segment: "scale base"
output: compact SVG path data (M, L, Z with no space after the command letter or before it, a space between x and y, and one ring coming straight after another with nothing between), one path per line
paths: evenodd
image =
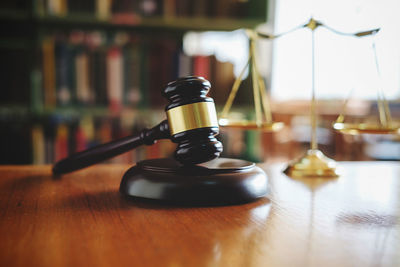
M219 158L199 165L185 166L172 159L163 158L159 159L146 160L139 162L125 173L120 184L120 192L124 195L132 197L155 200L182 205L225 205L238 204L250 202L265 196L267 192L267 177L264 171L251 162L235 159Z
M288 166L283 172L290 177L294 178L315 177L319 178L324 177L329 178L338 177L338 174L336 172L336 162L333 160L325 156L320 150L315 149L311 149L307 151L306 155L297 161Z

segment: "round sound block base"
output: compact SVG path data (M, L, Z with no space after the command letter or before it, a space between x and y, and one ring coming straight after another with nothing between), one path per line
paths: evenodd
M129 169L124 175L120 185L120 191L123 195L139 198L158 200L183 205L223 205L247 203L253 201L266 195L267 191L267 177L263 170L258 167L253 163L247 161L235 159L219 158L199 165L185 166L172 159L164 158L160 159L145 160L137 163L137 165Z

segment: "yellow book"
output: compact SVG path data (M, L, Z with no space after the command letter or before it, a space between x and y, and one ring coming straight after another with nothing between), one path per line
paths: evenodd
M111 0L96 0L96 14L99 19L103 19L105 20L109 18L111 14Z

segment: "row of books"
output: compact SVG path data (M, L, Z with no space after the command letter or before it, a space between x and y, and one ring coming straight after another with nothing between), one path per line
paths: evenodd
M132 43L127 44L126 47L118 46L117 42L111 42L100 32L87 33L79 31L76 31L69 34L56 34L45 37L42 42L42 65L44 97L44 102L45 106L53 107L57 105L62 106L70 104L81 104L86 105L93 104L104 105L109 104L116 108L122 105L122 96L125 92L126 98L123 98L129 103L135 104L140 100L139 85L140 69L141 71L140 61L139 46Z
M93 106L108 106L112 110L119 110L124 106L164 107L166 101L161 94L167 83L183 76L194 75L202 76L211 81L214 87L213 92L217 103L221 103L225 100L234 80L233 65L228 62L220 62L213 56L188 56L182 51L180 43L176 39L168 38L153 38L139 37L123 33L119 33L108 36L102 32L92 32L74 31L67 34L51 34L42 39L42 82L44 106L50 107L74 105Z
M38 0L38 8L43 13L51 15L62 16L70 14L92 14L101 19L112 19L110 21L134 23L140 21L140 17L146 17L153 16L170 18L173 17L212 17L217 18L221 17L238 18L254 18L265 19L266 7L266 1L256 0L249 0L245 1L239 0L204 0L200 1L182 0L88 0L84 1L78 0Z

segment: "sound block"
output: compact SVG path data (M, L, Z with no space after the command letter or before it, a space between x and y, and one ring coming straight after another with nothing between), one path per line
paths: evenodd
M181 205L225 205L245 203L253 201L266 195L267 191L267 177L264 171L253 163L238 159L218 158L202 164L186 166L172 159L165 158L140 161L127 171L123 176L120 186L120 192L124 195L139 198L156 200L173 203Z

